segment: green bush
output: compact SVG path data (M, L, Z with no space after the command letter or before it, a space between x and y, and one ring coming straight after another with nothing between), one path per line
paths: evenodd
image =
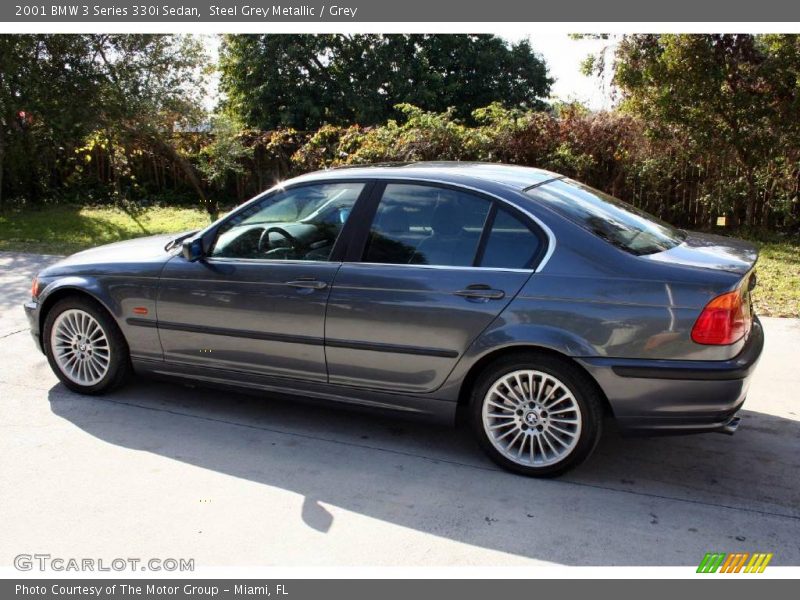
M229 121L219 120L210 132L176 134L174 144L181 154L196 170L214 201L226 206L241 201L291 176L315 170L347 165L433 160L502 162L548 169L582 181L628 201L678 225L697 228L713 228L718 216L727 216L731 224L739 223L749 183L730 158L723 155L706 156L694 154L678 135L652 136L639 118L617 112L591 112L573 104L563 104L548 112L509 110L496 103L473 112L474 125L465 125L451 110L436 114L404 103L396 108L403 118L372 127L326 125L311 133L287 129L264 132L239 129ZM124 148L127 186L121 190L126 202L148 204L184 204L185 198L197 197L184 171L172 159L144 146ZM800 221L798 194L800 166L792 149L786 149L782 156L756 171L756 186L764 209L757 215L756 228L796 230ZM110 148L94 145L83 149L62 168L63 174L51 196L81 203L111 201L121 194L106 176Z

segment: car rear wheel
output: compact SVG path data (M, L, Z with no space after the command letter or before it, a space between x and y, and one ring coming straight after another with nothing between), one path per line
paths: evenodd
M48 313L45 320L44 333L45 349L49 364L62 383L73 391L86 394L101 394L119 386L127 378L131 371L127 344L117 325L104 309L95 302L85 298L73 297L58 301Z
M490 365L482 374L474 386L471 405L471 421L479 442L492 460L507 469L528 476L556 476L580 464L591 454L600 438L602 422L602 407L598 393L585 374L568 361L547 355L523 354L504 358Z

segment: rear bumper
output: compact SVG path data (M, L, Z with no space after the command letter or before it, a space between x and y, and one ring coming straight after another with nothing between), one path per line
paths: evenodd
M732 433L738 423L734 417L744 403L752 375L763 350L764 338L763 329L759 321L755 318L750 335L741 353L733 359L726 361L687 361L598 358L578 359L594 378L606 394L622 433L654 435L713 432Z

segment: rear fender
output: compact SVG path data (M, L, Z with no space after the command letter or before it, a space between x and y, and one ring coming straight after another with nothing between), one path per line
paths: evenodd
M570 357L595 355L596 351L584 340L563 330L537 324L505 323L501 315L493 325L474 341L456 365L446 381L437 393L437 397L457 401L460 395L461 387L468 374L475 365L492 354L518 350L523 351L537 348L550 351Z

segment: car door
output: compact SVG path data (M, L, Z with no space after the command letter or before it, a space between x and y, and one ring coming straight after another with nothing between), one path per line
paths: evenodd
M341 263L332 259L351 210L368 186L364 181L305 184L269 194L234 213L220 225L210 248L200 260L191 262L180 256L171 259L162 273L157 300L158 327L165 360L249 373L322 381L327 380L323 341L326 303L335 274Z
M432 184L395 182L379 185L372 196L373 216L355 257L351 254L337 273L329 298L326 325L326 351L330 383L416 393L433 391L440 386L472 341L483 331L514 297L533 272L531 266L544 248L541 234L521 214L491 198L467 190Z

